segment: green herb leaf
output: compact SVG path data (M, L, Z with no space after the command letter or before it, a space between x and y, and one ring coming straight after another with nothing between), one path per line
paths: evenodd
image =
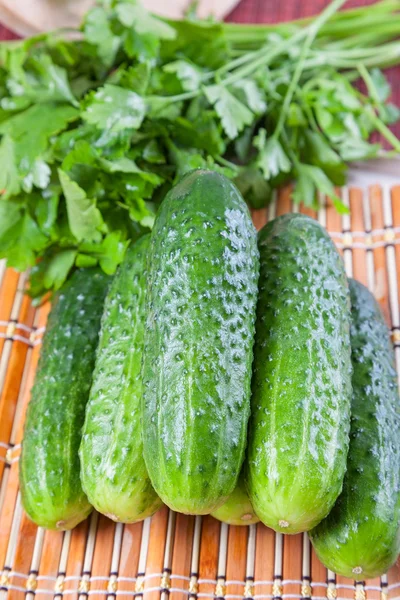
M400 118L400 109L392 103L388 103L381 106L379 110L379 116L386 124L391 125L396 123Z
M46 267L43 273L43 283L45 288L57 290L62 286L74 264L77 253L73 248L69 250L62 250L51 258L46 265Z
M176 181L186 173L197 168L206 168L206 161L202 154L192 149L181 149L179 148L171 142L169 144L170 156L170 160L176 167Z
M46 246L48 242L47 237L41 233L35 221L27 211L24 212L18 211L18 217L14 206L12 209L8 202L0 203L1 210L4 214L4 205L9 214L5 219L5 223L0 230L0 257L7 257L8 266L23 271L34 264L36 252L43 250Z
M160 43L157 37L150 34L144 34L138 35L134 29L128 29L125 33L123 39L123 46L125 51L129 58L136 58L142 63L147 61L156 59L158 55Z
M253 166L250 166L242 169L239 175L235 180L235 183L246 200L253 208L260 208L266 206L271 199L272 193L272 189L259 169Z
M380 102L383 103L390 97L391 92L391 88L385 76L379 68L373 68L370 73L371 79L374 85L376 95Z
M266 108L265 96L253 79L243 79L234 83L232 87L236 96L257 115L265 112Z
M202 75L201 70L194 65L187 61L182 60L178 60L169 63L163 67L163 70L168 73L174 73L178 78L182 84L183 90L188 91L193 91L199 89L201 83Z
M84 22L84 31L87 41L96 47L98 56L106 66L110 66L113 62L120 45L121 41L119 37L113 34L110 25L108 13L106 9L99 6L95 6L88 13Z
M343 185L345 182L347 166L338 153L333 150L324 136L319 133L312 131L306 131L305 135L307 155L308 162L320 167L335 185Z
M13 234L11 233L19 221L21 217L21 211L19 205L13 202L8 202L4 200L0 200L0 253L2 248L7 248L9 244Z
M258 134L254 139L254 145L259 151L256 162L258 167L260 168L266 180L269 180L277 176L281 173L289 173L291 169L291 163L278 139L273 137L267 138L267 134L265 129L261 128Z
M138 129L144 119L146 108L143 98L136 93L114 85L107 84L95 93L91 101L82 115L84 120L100 129L116 134L123 131Z
M304 205L314 208L318 208L318 191L329 197L333 202L337 210L342 214L349 211L335 192L334 186L322 170L318 167L310 165L298 163L296 167L297 182L292 196L295 203L304 203Z
M250 124L254 118L252 112L230 92L222 85L205 86L204 90L207 98L212 105L214 105L216 111L221 120L222 125L227 135L231 139L235 139L245 126Z
M139 34L150 34L160 39L173 40L176 36L176 32L174 28L145 10L143 6L138 2L121 2L116 5L116 13L120 21L125 27L132 28Z
M98 263L98 259L95 257L90 255L78 253L76 259L75 263L77 267L82 268L88 268L96 266Z
M143 150L143 159L148 162L152 164L165 164L166 158L157 140L153 139L148 142L145 146Z
M77 108L79 105L71 90L68 78L67 71L59 66L54 64L50 57L46 55L42 55L35 59L31 59L31 67L32 73L29 78L30 86L25 86L25 95L31 99L36 101L45 102L53 101L70 103Z
M104 239L102 246L103 256L100 258L99 263L104 272L110 275L114 274L118 266L122 262L126 249L129 244L129 240L124 242L120 241L120 232L113 232Z
M34 215L40 229L44 234L52 238L56 237L55 226L58 214L59 196L54 190L49 189L47 192L40 195L34 196Z
M344 161L349 161L363 160L377 157L381 148L379 144L372 144L361 139L353 138L350 137L338 145L338 148L340 155Z
M103 225L103 219L93 200L87 198L85 191L63 171L59 168L58 173L66 202L69 225L72 233L78 241L86 239L91 240L98 239L100 234L98 230Z
M78 111L74 107L67 105L51 104L37 104L12 117L0 124L0 134L6 134L11 137L14 143L14 153L20 175L25 176L29 173L36 159L43 156L49 145L49 138L57 134L66 128L69 123L78 117Z
M178 103L173 101L166 96L162 97L158 96L149 96L146 98L147 104L147 108L148 116L156 120L163 120L174 121L181 116L182 108L183 107L182 103Z
M1 166L0 173L0 193L4 198L8 198L19 193L21 188L21 182L18 173L15 152L15 145L10 135L6 134L3 137L0 143L0 162Z

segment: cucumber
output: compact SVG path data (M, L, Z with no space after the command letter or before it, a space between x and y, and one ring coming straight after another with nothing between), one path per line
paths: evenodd
M100 512L115 520L130 523L141 520L153 514L160 506L161 502L152 488L144 462L141 423L142 382L140 373L143 347L145 307L146 262L150 236L146 235L128 249L126 255L111 285L106 299L91 391L87 408L80 450L82 486L93 506Z
M352 308L351 341L352 345L353 378L352 417L347 471L342 492L329 516L311 532L312 543L319 558L328 568L344 576L361 580L382 575L395 561L400 551L400 405L394 361L394 354L388 330L379 306L370 292L361 283L350 281Z
M235 489L226 502L211 514L214 518L231 525L248 525L258 523L259 519L255 514L248 495L244 482L243 475L240 475Z
M351 396L350 309L348 285L342 261L327 233L315 220L300 214L287 214L267 224L259 233L260 274L254 357L253 389L246 477L250 500L261 521L276 531L293 534L311 529L328 514L341 490L345 471L349 437Z
M143 405L144 457L153 486L165 504L180 512L190 514L208 514L224 502L234 489L243 461L250 404L252 352L259 266L256 233L246 205L236 187L227 178L215 172L198 170L186 175L167 195L158 212L152 233L149 257L148 306L143 365L144 400Z
M49 316L30 402L27 410L20 463L20 485L23 505L30 519L38 525L46 528L64 530L72 528L88 516L92 508L81 487L79 458L78 453L87 402L91 383L103 305L110 278L97 269L77 270L71 278L56 295Z

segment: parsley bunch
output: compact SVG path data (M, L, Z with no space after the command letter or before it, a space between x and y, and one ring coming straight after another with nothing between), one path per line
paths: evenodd
M39 299L48 291L58 289L73 268L99 265L107 273L114 273L130 241L152 226L157 206L170 186L188 170L201 167L216 169L234 180L252 207L266 206L275 188L294 178L294 200L315 207L319 192L332 197L339 211L344 208L333 187L345 183L347 162L374 157L383 150L369 141L372 132L379 131L396 153L400 151L400 143L387 126L399 119L399 109L387 102L391 91L380 68L400 62L400 16L398 0L385 0L364 8L338 13L345 0L334 0L317 18L278 25L238 25L196 20L194 14L179 22L160 19L145 11L137 0L105 0L88 13L79 32L58 31L0 45L0 257L7 257L9 265L21 270L31 267L30 294ZM354 80L363 78L367 92L361 94Z

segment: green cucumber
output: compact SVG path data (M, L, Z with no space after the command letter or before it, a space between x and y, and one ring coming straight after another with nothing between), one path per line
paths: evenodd
M361 580L378 576L386 572L395 561L400 551L400 404L394 360L394 354L388 329L378 304L370 292L361 284L355 281L350 281L352 308L351 336L353 371L353 389L351 431L347 470L342 492L329 516L311 532L311 539L315 550L321 561L330 569L344 576Z
M38 525L46 528L63 530L72 528L88 516L92 508L81 487L79 458L78 453L87 402L91 383L104 300L110 278L97 269L77 270L71 278L56 295L49 316L30 402L27 410L20 463L20 485L23 505L29 517Z
M160 507L161 502L152 488L144 462L141 426L141 403L142 395L141 366L143 346L145 312L146 262L150 236L146 235L130 247L111 285L106 299L91 391L87 408L80 450L82 486L93 506L100 512L115 520L130 523L141 520L153 514Z
M171 509L190 514L208 514L224 502L234 489L244 457L250 402L252 352L259 266L256 233L246 205L236 187L227 178L215 172L198 170L186 175L169 193L161 205L154 224L149 255L148 308L143 367L144 400L143 405L144 427L144 456L152 483L159 496Z
M215 518L231 525L248 525L257 523L259 520L254 511L247 492L242 473L239 477L238 482L233 492L225 503L213 512L210 514Z
M349 437L351 396L350 309L348 285L342 261L327 233L315 220L300 214L286 214L267 224L259 233L260 273L254 357L253 389L246 477L250 500L261 521L277 531L293 534L311 529L328 514L341 490L345 471Z

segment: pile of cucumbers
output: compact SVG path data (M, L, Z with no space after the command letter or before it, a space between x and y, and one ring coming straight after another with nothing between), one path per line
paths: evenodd
M234 184L216 172L199 170L189 173L168 193L159 210L151 235L145 235L131 247L113 280L96 269L77 270L53 301L26 420L20 468L21 499L30 518L40 526L62 530L71 528L87 517L92 507L116 521L132 523L152 515L164 503L174 510L189 514L211 514L232 524L264 523L276 531L292 534L308 530L317 554L328 568L345 576L360 579L382 575L395 560L400 550L400 408L393 352L387 327L374 297L359 283L347 280L341 258L325 230L316 221L299 214L287 214L268 223L257 236L246 205Z

